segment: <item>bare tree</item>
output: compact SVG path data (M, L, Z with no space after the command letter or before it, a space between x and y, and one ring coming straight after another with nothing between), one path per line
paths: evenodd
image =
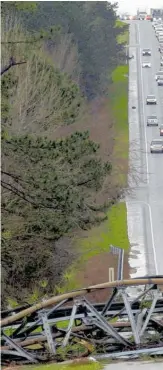
M78 83L80 78L80 69L79 56L77 46L72 39L72 36L69 34L60 34L62 35L58 35L58 37L56 41L55 42L51 41L45 43L45 48L46 50L50 55L53 61L55 66L61 71L67 73L72 79Z
M37 44L33 45L29 42L30 38L28 34L24 32L19 24L11 20L2 25L2 75L10 69L11 77L17 82L13 84L12 93L8 98L10 106L10 117L8 121L8 127L12 133L39 133L44 132L51 127L54 129L59 125L63 125L69 123L68 119L75 110L76 117L80 108L81 96L79 91L76 87L76 92L72 98L70 90L73 83L65 75L61 75L58 69L59 65L59 59L66 59L58 56L57 66L55 66L53 61L49 54L46 53L44 48ZM69 54L69 61L67 65L70 65L73 57L73 48ZM67 49L70 49L70 40L65 38L63 47L67 43ZM14 73L13 71L12 66L14 66ZM22 64L21 69L19 64ZM66 64L65 60L64 69ZM76 105L76 111L74 108ZM60 50L61 55L61 47Z

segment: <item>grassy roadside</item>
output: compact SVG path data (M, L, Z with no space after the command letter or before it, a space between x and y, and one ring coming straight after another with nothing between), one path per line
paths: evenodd
M129 69L128 64L118 66L113 72L112 75L112 79L113 83L110 89L110 106L114 120L114 134L115 140L113 153L115 169L115 176L120 183L125 186L127 182L128 166L128 159L129 141L128 118L128 77ZM124 33L118 36L119 43L124 43L128 44L129 36L128 30L124 32ZM121 28L124 27L124 23L118 20L116 26Z
M109 245L112 244L120 247L127 251L129 247L129 244L127 232L127 218L126 207L125 203L119 203L111 207L107 214L107 220L102 223L98 226L93 228L86 233L86 236L81 237L76 243L76 247L80 249L81 255L80 259L71 266L66 272L64 276L64 282L62 286L58 287L58 293L63 293L67 291L75 289L80 288L82 284L78 281L77 277L77 273L86 263L89 260L93 257L99 255L103 253L109 252Z
M19 370L70 370L74 369L83 370L102 370L103 367L102 364L98 363L81 363L81 364L77 362L78 363L68 364L52 364L43 365L25 366L21 367L21 369Z

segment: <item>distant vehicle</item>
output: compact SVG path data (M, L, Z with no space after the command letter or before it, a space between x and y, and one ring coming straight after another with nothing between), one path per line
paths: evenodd
M147 126L158 126L158 119L156 115L150 115L152 116L148 116L147 119Z
M143 68L150 68L151 67L151 63L149 62L143 62L142 65Z
M150 152L153 153L163 153L163 139L155 139L151 141L150 148Z
M151 50L149 49L143 49L142 51L142 55L145 56L151 56Z
M158 34L163 31L162 27L160 28L161 27L157 27L155 28L155 32L156 38Z
M150 104L157 104L157 100L155 96L156 95L148 95L146 99L146 103L147 105Z
M163 43L163 36L162 36L158 38L158 40L159 44Z
M162 24L160 24L155 27L155 32L158 33L158 32L162 32L163 27Z
M163 124L161 124L159 129L160 131L160 136L163 136Z
M155 29L156 37L159 37L157 36L161 33L159 32L163 32L163 27L160 27Z
M159 79L157 81L158 86L163 86L163 76L159 77Z
M153 24L153 27L155 30L160 27L160 25L156 20Z
M158 51L162 51L160 50L163 49L163 42L160 42L159 46Z
M152 19L151 15L147 15L145 18L145 20L153 21L152 20Z
M163 64L163 60L160 61L160 65L162 68Z
M137 14L138 19L141 20L145 20L147 15L148 14L144 11L138 11Z
M163 77L163 70L162 70L158 72L157 72L155 76L156 81L158 81L158 80L162 75Z

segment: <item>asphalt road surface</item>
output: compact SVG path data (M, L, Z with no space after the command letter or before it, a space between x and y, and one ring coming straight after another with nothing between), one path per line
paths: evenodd
M111 363L104 367L104 370L119 370L117 369L126 370L161 370L163 367L163 363L161 362L137 362L131 361L133 362L127 362Z
M160 138L158 127L147 127L146 122L147 115L157 114L160 123L163 123L163 86L158 86L155 80L155 74L160 68L160 54L158 51L158 43L151 22L137 21L131 23L130 27L132 32L133 37L129 39L131 44L135 45L137 66L138 103L135 101L139 115L139 130L140 138L139 147L141 159L141 180L135 194L135 201L141 205L143 209L144 236L147 259L148 273L163 274L163 154L150 154L150 143L152 139ZM154 94L157 99L157 105L146 105L146 98L148 94ZM151 48L152 56L142 56L142 48ZM151 68L148 69L142 68L142 62L148 60L152 63Z

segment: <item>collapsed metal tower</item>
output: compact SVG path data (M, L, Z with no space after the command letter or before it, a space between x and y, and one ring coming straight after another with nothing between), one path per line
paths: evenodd
M162 276L135 279L115 281L88 287L57 296L31 306L18 307L14 310L1 312L1 328L2 332L1 343L1 352L2 364L7 364L13 361L16 363L39 363L50 360L60 361L64 358L68 359L82 356L89 357L90 354L97 358L103 355L114 358L120 357L126 355L134 355L138 353L163 354L163 297L162 292L163 280ZM108 289L112 288L112 292L105 303L101 304L94 304L89 301L89 293L102 289ZM137 286L137 292L134 300L131 300L129 292Z

